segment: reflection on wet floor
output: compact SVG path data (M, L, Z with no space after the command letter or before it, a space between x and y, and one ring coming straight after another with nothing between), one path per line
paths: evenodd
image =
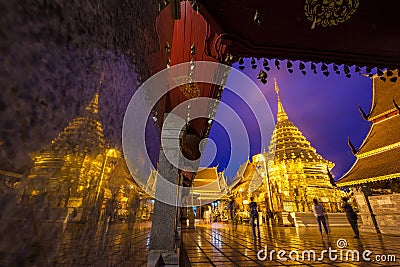
M10 234L3 235L0 245L0 266L145 266L147 262L151 222L117 223L105 223L101 221L97 223L69 223L66 227L64 231L53 222L37 222L32 224L21 221L15 222L13 228L9 223L8 228Z
M371 233L362 233L361 239L354 239L351 227L333 227L329 238L321 237L316 227L302 228L261 226L261 239L253 239L250 225L238 225L236 232L228 224L214 223L212 225L198 224L194 230L184 229L182 234L183 242L192 266L399 266L400 248L398 237ZM0 248L0 266L146 266L149 246L151 222L138 221L133 223L126 222L109 224L102 221L97 223L68 223L63 233L62 227L56 228L48 223L42 222L29 228L27 224L20 222L14 228L21 230L19 235L11 231L9 236L15 236L15 243L8 239L8 244L3 237ZM331 248L339 251L337 243L338 239L344 239L347 243L343 250L373 251L369 258L374 259L374 255L396 255L397 262L377 262L329 260L327 253L323 259L319 260L322 250ZM296 260L279 260L276 253L280 250L287 251L286 258L291 251L297 251L300 257ZM266 248L270 252L274 249L273 259L259 260L257 253ZM303 250L312 250L316 252L316 261L301 258ZM23 246L21 240L29 236L38 238L28 241Z
M151 223L146 222L142 222L131 225L126 223L114 224L99 224L96 231L87 231L83 225L72 225L68 227L64 237L59 244L59 252L56 261L56 266L145 266L147 261L149 238Z
M236 232L227 224L214 223L213 225L198 225L195 230L185 230L183 235L185 247L191 262L192 266L400 266L399 259L395 262L376 262L374 256L379 254L386 255L395 255L398 259L400 255L400 244L395 236L378 235L373 233L363 233L360 240L353 238L353 233L350 227L335 227L331 229L331 236L322 238L317 228L273 227L264 226L261 230L261 239L253 239L250 226L244 225L239 225ZM348 250L358 250L360 254L360 261L354 261L350 253L347 261L346 254ZM370 257L371 262L362 261L362 252L366 250L372 250ZM313 250L317 254L314 262L312 253L309 261L307 252L303 261L302 252L306 250ZM338 256L336 260L330 260L327 252L321 259L321 253L324 249L328 250L331 246L333 259ZM265 250L267 248L268 258L259 260L257 254L261 250ZM337 239L344 239L347 244L343 249L338 248ZM280 258L286 258L286 260L278 260L277 255L278 250L285 250L286 254ZM296 260L291 260L288 255L292 251L297 251L300 257L296 258L296 252L292 252L291 256ZM275 250L271 261L269 257L271 250ZM342 250L342 262L339 258Z

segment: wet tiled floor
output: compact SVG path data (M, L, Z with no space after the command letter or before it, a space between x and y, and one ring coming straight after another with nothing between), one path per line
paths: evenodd
M55 265L58 266L136 266L146 266L147 262L148 251L151 222L138 222L131 226L125 223L117 224L112 224L104 228L100 223L96 232L86 231L83 225L69 225L66 230L60 243Z
M338 266L400 266L400 237L362 232L360 239L354 239L351 227L332 227L330 238L321 238L317 228L271 227L261 226L261 239L253 239L250 225L239 225L235 232L229 224L215 223L209 225L198 223L194 230L183 230L182 236L185 247L192 266ZM26 260L19 264L22 253L11 255L9 247L0 246L0 266L46 266L38 262L48 262L47 266L146 266L150 239L151 222L137 222L130 225L126 223L112 224L106 227L101 222L94 227L87 224L70 223L55 243L42 238L40 243L31 242L33 246L21 247L20 251L27 251L40 252L40 255L25 255ZM362 259L362 252L368 250L373 253L367 256L373 261L377 255L395 255L397 262L367 262ZM360 261L352 261L352 253L348 254L350 259L345 262L347 250L357 250L360 254ZM331 257L337 255L338 259L330 261L328 252L324 254L322 259L321 252L330 248L338 251L332 251ZM303 255L303 251L315 251L316 260L313 260L313 253L308 259L308 252ZM338 239L348 244L341 249L338 248ZM278 250L285 250L286 254L280 256L286 260L278 259ZM257 255L259 251L267 249L267 257L263 259L264 253ZM342 252L342 261L339 259Z
M261 227L261 238L254 241L250 226L240 224L235 232L228 224L213 223L212 225L201 224L196 226L196 230L185 230L183 234L184 242L192 266L320 266L400 266L400 246L399 237L369 233L362 233L360 239L355 239L351 227L332 227L330 237L322 238L316 227L305 228L285 227L269 227L265 225ZM396 256L396 262L377 262L378 257L391 257ZM256 254L262 249L268 251L267 257L263 259L265 254L260 253L260 260ZM277 251L285 249L285 254L281 254L282 261L278 259ZM365 250L370 250L372 254L365 253L365 259L370 258L370 262L364 260L362 254ZM359 254L360 260L356 262L357 256L356 249ZM329 247L331 247L331 260L329 256ZM315 261L312 253L315 252ZM326 253L321 254L325 248Z

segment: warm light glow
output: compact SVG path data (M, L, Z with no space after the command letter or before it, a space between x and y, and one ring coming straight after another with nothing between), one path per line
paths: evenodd
M107 156L110 157L118 157L120 156L120 152L116 149L110 148L112 149L108 149L107 152Z
M340 210L339 201L342 193L330 184L330 178L326 169L330 170L334 167L334 163L327 160L317 153L303 134L289 119L286 113L279 95L279 89L275 80L275 88L278 95L278 106L277 123L272 135L269 148L267 153L254 155L252 158L258 172L258 177L263 177L261 187L257 188L255 192L250 192L250 187L245 183L240 184L236 192L242 193L248 189L248 195L252 194L256 196L264 192L268 197L269 205L273 211L297 211L302 212L311 210L313 197L319 199L323 204L327 210L335 212Z
M253 162L256 162L257 163L265 160L264 155L262 154L258 154L254 156L253 157Z
M107 148L103 136L103 129L98 116L98 91L82 115L74 119L46 147L39 151L32 153L33 167L27 176L29 178L25 181L23 190L21 190L21 199L30 199L37 195L42 195L49 199L49 205L56 207L86 207L93 206L97 202L112 195L110 187L116 188L120 187L121 198L126 199L124 195L124 184L134 190L134 185L126 182L132 179L127 168L123 171L124 165L116 163L122 160L120 151L115 148ZM114 173L118 167L120 171L119 176Z

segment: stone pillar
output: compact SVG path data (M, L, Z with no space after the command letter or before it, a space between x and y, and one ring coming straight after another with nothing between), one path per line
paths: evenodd
M162 188L162 180L163 179L167 179L171 182L178 183L178 170L169 163L161 149L158 169L163 178L161 179L157 179L156 192L156 199L154 205L154 212L152 218L152 223L150 239L150 248L148 259L148 267L158 266L160 262L173 266L178 266L178 259L179 257L176 252L179 236L176 225L178 207L174 206L165 203L161 201L157 200L160 195L169 194L173 197L177 198L177 192L163 192L157 189Z
M187 212L189 223L188 228L190 229L194 229L195 227L195 219L193 207L189 207Z
M359 207L359 211L358 215L361 217L362 223L360 226L360 230L370 232L375 232L380 233L379 229L376 223L375 216L373 213L369 202L368 195L365 191L365 190L353 188L353 192L358 206Z
M178 229L179 221L179 217L178 198L180 197L179 186L181 182L178 175L178 168L170 163L166 156L166 152L177 160L180 156L179 146L176 146L181 136L181 128L177 125L164 126L162 136L165 142L161 144L158 168L158 176L156 184L155 200L150 239L150 248L147 266L152 267L162 265L175 266L179 266L179 255L180 233ZM176 188L171 187L168 182L176 184ZM168 200L168 204L159 200ZM174 205L169 205L173 203L177 203Z

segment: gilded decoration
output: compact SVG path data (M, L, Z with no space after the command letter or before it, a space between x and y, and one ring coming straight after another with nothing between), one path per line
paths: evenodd
M337 25L344 22L350 18L354 14L357 9L359 5L359 0L306 0L304 8L307 19L313 22L312 29L317 25L324 27Z
M253 156L251 164L246 165L246 170L242 176L243 180L235 185L234 193L246 198L252 194L258 197L258 201L262 202L274 212L308 212L312 210L313 199L317 198L329 212L336 212L340 210L340 198L342 194L331 182L332 175L330 172L334 166L334 163L327 160L317 153L315 148L310 143L299 129L289 120L288 115L285 111L279 93L279 88L275 78L274 84L277 95L278 103L277 122L270 141L268 151ZM249 171L254 167L254 171Z
M196 98L200 96L200 91L199 86L197 82L192 82L190 77L188 76L180 76L172 79L178 84L183 83L185 84L180 85L179 88L184 95L189 99Z

